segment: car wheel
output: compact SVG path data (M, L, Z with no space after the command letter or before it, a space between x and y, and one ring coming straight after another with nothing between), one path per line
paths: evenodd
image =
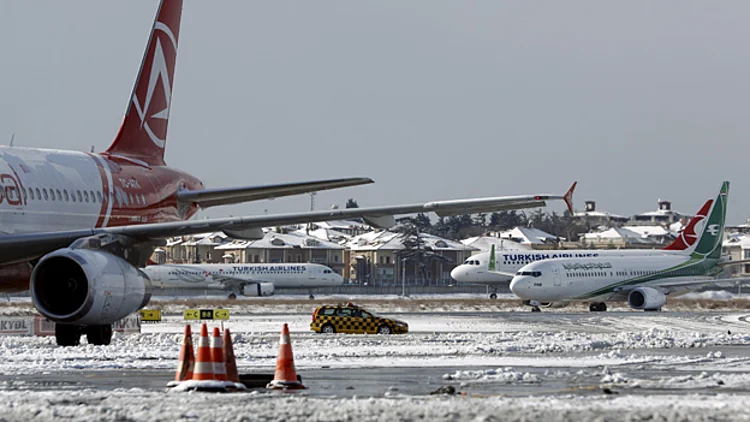
M334 326L330 324L324 324L321 329L321 333L331 334L336 332Z
M383 325L379 327L377 331L377 334L391 334L392 331L390 327L386 325Z

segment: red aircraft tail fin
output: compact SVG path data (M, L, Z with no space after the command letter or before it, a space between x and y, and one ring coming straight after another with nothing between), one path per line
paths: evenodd
M673 242L664 248L666 250L671 250L688 251L694 249L695 244L698 239L698 235L696 232L696 224L704 220L706 217L714 200L708 200L697 213L688 223Z
M172 87L176 61L181 16L183 0L162 0L157 13L122 125L112 144L106 152L111 155L118 155L142 161L150 165L163 165L168 122L170 111Z

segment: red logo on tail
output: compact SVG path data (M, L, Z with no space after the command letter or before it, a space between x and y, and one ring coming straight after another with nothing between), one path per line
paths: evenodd
M696 243L698 236L696 233L695 228L697 224L706 218L713 202L713 200L708 200L699 211L698 214L693 217L688 224L680 233L676 239L664 249L667 250L686 250Z

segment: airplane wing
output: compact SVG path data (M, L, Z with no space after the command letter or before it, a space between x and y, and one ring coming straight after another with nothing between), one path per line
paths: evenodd
M211 278L211 279L224 285L225 288L229 290L234 289L238 289L246 285L257 284L265 281L261 280L245 279L219 274L210 274L206 277Z
M344 179L336 179L295 183L216 189L209 189L197 191L190 191L184 190L177 193L178 200L183 203L197 203L203 209L214 206L240 203L265 199L270 199L312 192L373 183L371 178L346 178Z
M278 226L354 218L362 218L374 227L387 228L395 225L394 215L435 212L438 216L448 216L469 213L491 212L500 210L529 208L545 206L548 200L566 200L570 192L565 195L529 195L438 201L419 204L359 208L339 209L281 214L156 223L68 231L5 235L0 237L0 265L34 260L57 249L66 247L78 239L104 234L125 236L135 242L155 241L170 237L218 231L223 231L240 238L243 232L270 226Z

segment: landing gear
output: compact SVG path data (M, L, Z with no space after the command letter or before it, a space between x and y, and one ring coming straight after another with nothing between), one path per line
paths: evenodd
M315 298L313 294L310 294L309 297L310 300L314 300Z
M88 326L84 328L87 338L89 344L94 345L109 345L111 341L113 331L111 324L104 324L106 325Z
M81 327L73 325L59 324L55 324L55 331L56 341L57 345L65 347L72 346L78 346L80 343L81 331Z
M228 299L230 300L234 300L238 297L237 296L235 293L231 293L228 295Z
M494 293L489 294L489 299L497 299L497 294L493 292Z
M591 302L589 308L590 312L606 312L607 308L606 303L602 302Z
M537 306L533 306L531 310L531 312L541 312L541 309Z

